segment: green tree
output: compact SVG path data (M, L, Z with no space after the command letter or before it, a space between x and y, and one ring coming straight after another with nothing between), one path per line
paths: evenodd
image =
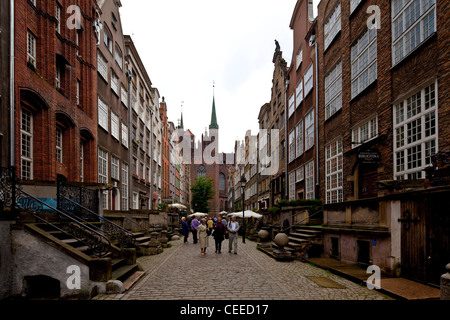
M195 184L191 187L192 195L192 207L195 213L196 212L208 213L210 208L209 207L209 203L208 201L213 199L215 193L213 188L214 184L214 180L209 178L200 177L196 179Z

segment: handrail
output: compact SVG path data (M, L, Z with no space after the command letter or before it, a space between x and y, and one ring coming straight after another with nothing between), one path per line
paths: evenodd
M311 215L308 215L308 217L304 219L299 222L296 223L299 224L303 222L320 213L323 212L323 209L320 210ZM293 217L298 215L299 214L301 213L296 213L298 214L292 215L292 216L287 218L283 220L283 222ZM288 226L290 227L284 229L280 231L282 233L286 231L287 230L291 229L291 226Z
M103 257L109 253L111 248L111 244L108 238L87 225L84 224L65 213L34 197L22 190L18 190L17 200L15 204L16 206L30 214L41 221L72 237L88 246L96 256ZM44 210L44 207L48 208L61 216L63 216L71 221L67 226L68 230L64 230L37 215Z
M134 247L136 241L132 233L118 225L107 219L101 216L89 209L77 203L63 195L60 195L64 200L86 211L91 215L98 217L103 224L104 229L97 228L105 232L113 239L118 240L122 247L127 248ZM77 218L84 221L81 217Z

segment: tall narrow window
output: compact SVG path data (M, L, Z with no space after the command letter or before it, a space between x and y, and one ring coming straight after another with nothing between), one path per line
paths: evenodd
M108 154L107 152L102 150L103 149L98 149L98 182L102 184L107 184L108 182ZM108 191L103 192L103 208L107 210L108 208Z
M123 67L123 56L122 51L117 43L116 42L115 49L115 60L118 65L122 70Z
M295 187L296 181L296 171L291 171L293 172L289 173L289 200L291 201L295 200L296 186Z
M36 38L32 33L28 31L27 34L27 60L36 67Z
M33 116L31 112L23 108L21 111L21 176L23 180L33 180Z
M377 79L377 29L370 29L365 32L351 48L351 61L352 95L352 99L358 95L366 88Z
M289 99L289 119L292 116L295 110L295 93L292 93L292 94Z
M117 181L120 181L120 170L119 172L120 164L120 160L117 158L113 156L111 158L111 178Z
M81 84L80 80L77 80L76 93L76 100L77 106L80 106L80 98Z
M129 169L127 164L123 164L122 162L122 181L121 179L122 185L121 183L122 187L121 189L122 201L121 206L123 211L127 211L129 207L128 190L128 173Z
M62 9L59 3L56 3L55 13L56 23L56 31L59 33L61 33L61 13Z
M296 107L298 108L301 103L303 100L303 79L300 79L300 81L297 86L296 89Z
M296 58L296 69L297 71L300 67L302 63L303 59L303 51L301 47L297 53Z
M314 109L312 109L305 117L305 150L308 150L314 146Z
M97 58L97 68L98 72L105 81L108 82L108 69L107 62L103 55L99 52L98 51Z
M197 176L198 178L202 177L206 177L206 170L204 166L202 165L200 165L197 171Z
M306 199L313 199L315 198L314 185L314 161L311 161L305 165L305 177L306 195Z
M122 123L122 145L126 148L128 148L128 135L129 137L128 130L128 126Z
M297 126L296 129L296 156L297 158L301 156L304 152L304 133L303 120L301 120Z
M307 70L304 77L304 87L305 85L304 93L305 98L312 90L314 85L313 82L313 64L311 64L309 68Z
M328 20L325 24L324 28L325 38L325 46L324 44L325 51L341 29L341 5L339 2L339 4L334 11Z
M59 89L61 88L61 66L57 61L56 68L56 77L55 75L56 88Z
M343 157L342 140L340 139L330 144L325 148L326 158L326 203L335 203L343 201Z
M62 163L63 161L63 133L61 128L57 127L56 130L56 158L57 162Z
M219 191L225 191L226 187L226 182L225 175L222 173L220 173L219 176Z
M111 90L118 95L119 95L119 79L115 72L112 69L111 72Z
M325 119L329 118L338 111L342 109L342 62L339 62L328 74L325 79Z
M111 33L107 27L108 26L104 26L103 28L104 34L104 43L108 50L112 53L113 51L113 42Z
M118 141L120 141L120 123L119 118L115 113L111 111L111 135Z
M295 129L291 131L289 135L289 163L295 160L296 152L296 148L295 143L296 145L295 136L296 134Z
M85 173L84 166L84 150L85 144L82 140L80 143L80 182L84 182L84 177Z
M99 124L104 130L109 131L109 114L108 107L99 97L98 100L98 120Z

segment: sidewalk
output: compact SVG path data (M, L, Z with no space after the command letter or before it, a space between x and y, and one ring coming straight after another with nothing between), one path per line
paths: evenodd
M431 286L426 285L403 278L396 278L382 273L381 286L379 292L400 300L440 300L440 290ZM316 266L329 271L335 274L359 284L365 285L370 274L367 273L365 269L358 267L353 264L347 263L330 258L310 258L305 260Z

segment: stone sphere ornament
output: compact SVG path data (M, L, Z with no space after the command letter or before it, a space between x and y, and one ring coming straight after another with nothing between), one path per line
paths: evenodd
M266 230L260 230L258 233L258 238L262 241L267 241L269 237L269 232Z
M275 244L278 246L282 248L286 246L289 242L289 237L284 233L278 233L274 239Z

